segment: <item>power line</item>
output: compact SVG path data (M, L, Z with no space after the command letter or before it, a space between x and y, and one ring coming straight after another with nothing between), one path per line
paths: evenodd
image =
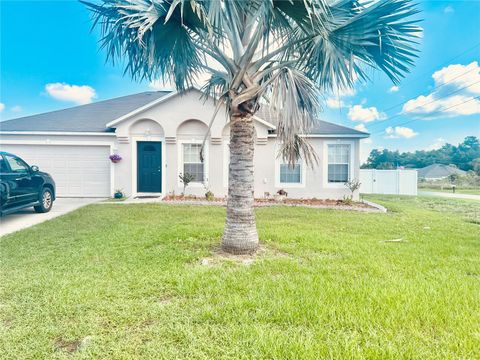
M462 105L466 103L480 98L480 96L476 96L476 97L471 98L462 102L436 111L430 114L432 114L441 113L452 108ZM413 122L420 120L418 119L413 119L402 123L396 124L392 126L399 126L406 125ZM384 132L384 130L372 134L375 135L380 134Z
M479 47L480 47L480 42L475 44L471 47L465 50L451 58L445 61L439 66L443 66L446 64L451 62ZM475 68L461 74L438 86L432 89L433 90L430 94L436 93L438 89L465 75L472 72L476 70ZM385 109L381 110L381 112L386 112L395 108L405 104L412 99L405 101L394 105ZM389 119L383 120L371 125L371 126L375 126L384 122L391 119L390 117ZM425 77L422 75L413 79L415 80ZM394 117L400 116L399 114Z
M478 42L471 47L465 50L449 59L448 59L439 65L437 66L439 67L443 66L446 64L450 63L454 60L455 60L459 58L465 54L479 47L480 47L480 42ZM417 76L415 78L408 80L411 82L421 79L425 77L426 73L422 73L424 74ZM427 75L430 76L430 74Z
M474 68L461 74L455 77L444 83L433 88L431 93L429 94L432 94L436 93L438 89L446 85L463 76L467 74L477 70L478 69ZM385 109L382 110L382 112L385 112L393 109L399 106L403 105L410 100L409 100L402 102Z
M468 85L456 90L449 93L443 96L423 104L417 106L411 109L412 110L418 109L419 108L433 103L437 101L441 100L461 91L469 87L477 84L480 83L480 80L476 82ZM400 113L393 116L383 120L377 122L371 125L373 127L403 115L405 115L401 113ZM406 103L411 100L409 100L404 103L405 105Z

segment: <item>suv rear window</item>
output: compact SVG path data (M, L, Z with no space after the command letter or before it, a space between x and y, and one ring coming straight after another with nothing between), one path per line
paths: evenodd
M27 164L19 158L13 156L7 155L5 155L5 158L9 165L12 172L17 173L24 173L29 171L29 168Z

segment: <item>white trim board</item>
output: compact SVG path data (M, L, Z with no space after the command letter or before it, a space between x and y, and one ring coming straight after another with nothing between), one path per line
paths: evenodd
M203 144L203 140L197 139L183 139L177 141L177 175L176 173L177 181L177 185L179 188L183 188L183 184L180 180L178 176L181 173L183 173L184 160L183 149L183 144ZM207 140L204 149L204 162L203 160L204 168L204 179L203 183L199 182L192 182L187 186L195 188L202 188L206 186L208 187L209 179L209 145Z
M72 136L116 136L116 134L112 132L71 132L51 131L0 131L0 135L44 135L61 136L65 135Z
M338 139L347 138L367 138L371 136L367 134L364 135L362 134L300 134L297 136L308 138L340 138ZM268 137L271 138L275 138L278 136L275 134L269 134Z
M167 95L155 100L124 115L106 124L106 128L110 128L127 119L149 109L156 105L163 103L178 95L181 95L191 90L196 90L203 94L203 92L197 86L193 86L188 89L182 92L176 91L178 90L173 91ZM275 125L272 124L256 116L252 116L255 120L272 129L276 129Z
M349 145L350 147L349 166L348 181L353 180L353 172L356 166L355 161L355 142L351 140L343 140L339 139L337 140L333 140L325 141L323 145L323 158L322 156L323 169L322 170L324 175L323 180L323 188L335 188L346 189L345 184L343 183L334 183L328 182L328 145Z

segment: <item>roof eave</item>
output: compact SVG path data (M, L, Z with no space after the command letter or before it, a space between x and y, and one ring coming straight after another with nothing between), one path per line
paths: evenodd
M367 134L299 134L300 137L311 138L356 138L360 139L367 138L370 136ZM277 137L277 134L269 134L268 137Z
M0 134L5 135L55 135L59 136L63 135L76 136L116 136L115 132L99 132L101 131L95 132L81 131L77 132L73 131L24 131L18 130L16 131L0 131Z

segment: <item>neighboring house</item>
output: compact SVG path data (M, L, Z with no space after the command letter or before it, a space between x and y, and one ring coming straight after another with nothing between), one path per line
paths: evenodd
M449 165L439 164L433 164L417 170L419 179L430 180L440 180L446 178L451 175L465 175L466 171L461 170L455 167Z
M182 193L183 187L178 174L187 172L195 175L195 180L187 188L187 194L203 195L207 187L217 196L223 197L227 194L229 154L229 126L226 111L219 111L206 142L204 163L200 162L199 151L214 110L214 101L200 99L201 93L193 88L182 94L175 92L146 92L42 114L0 122L0 149L16 154L45 171L51 173L57 184L57 195L67 197L109 197L117 189L121 189L129 196L164 196L170 192ZM340 199L349 192L343 182L359 176L360 139L368 137L367 133L322 121L307 135L319 158L319 164L313 169L309 168L300 160L292 169L278 157L278 147L276 143L275 120L266 115L259 114L255 118L256 141L255 146L255 197L263 197L266 192L273 194L284 188L292 198L323 198ZM114 164L109 159L110 154L118 154L124 159Z

